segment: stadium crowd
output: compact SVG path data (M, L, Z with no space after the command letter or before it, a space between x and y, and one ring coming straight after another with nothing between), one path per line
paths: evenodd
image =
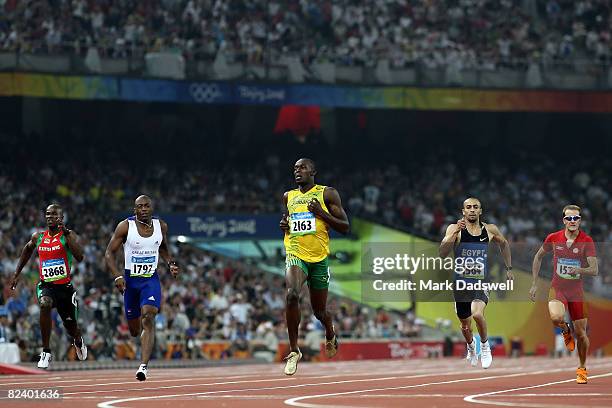
M239 61L257 64L274 62L287 55L299 56L306 66L315 61L329 61L344 65L374 65L379 59L388 59L392 67L405 67L417 64L432 68L458 62L461 68L495 69L501 67L525 67L531 59L546 62L569 61L576 57L607 64L610 60L611 26L610 2L606 0L430 0L426 1L390 0L335 1L325 0L284 1L280 0L165 0L129 1L43 0L31 1L1 0L0 8L0 49L28 53L46 53L85 54L90 47L95 47L102 57L121 58L130 56L143 57L145 53L163 51L180 53L190 60L212 59L221 51L229 62Z
M35 261L31 261L27 269L29 276L14 296L8 287L22 247L33 231L42 227L44 205L57 201L64 206L67 226L76 230L84 242L85 260L76 267L74 281L80 297L87 336L93 355L99 358L132 357L135 349L122 316L122 299L113 289L108 273L104 268L103 253L120 214L130 213L135 196L145 192L154 198L157 212L206 212L281 213L279 196L292 185L290 167L273 154L254 164L228 163L223 170L209 169L198 163L175 165L169 162L143 167L126 165L98 151L96 166L91 165L91 157L66 145L67 162L57 161L45 151L30 150L22 144L7 144L0 168L0 252L1 300L8 314L13 337L18 340L27 360L38 352L38 316L33 287L37 276ZM599 242L611 242L612 229L607 221L612 215L610 179L612 164L610 159L588 163L567 162L561 167L530 152L511 162L493 161L465 167L459 160L433 153L407 163L378 165L365 163L351 170L322 163L317 182L337 187L350 216L359 216L435 240L442 238L444 226L460 217L460 204L467 194L480 197L484 208L483 221L496 223L515 246L524 243L538 245L548 233L560 228L560 209L570 201L583 205L583 227ZM233 260L183 244L173 243L172 248L183 267L182 277L176 281L161 273L165 302L158 320L157 356L173 358L198 357L206 340L229 340L233 345L224 355L250 350L270 353L285 336L283 279L263 272L247 260ZM332 298L331 306L342 335L350 337L402 337L418 335L421 323L414 315L372 310L346 299ZM599 276L585 281L595 290L607 295L612 283L609 257L603 257ZM304 333L321 334L320 327L311 314L304 298ZM53 336L57 354L62 355L67 345L61 324L56 324ZM515 265L529 269L532 253L525 253L523 259L518 256ZM600 255L610 253L609 248L602 248Z

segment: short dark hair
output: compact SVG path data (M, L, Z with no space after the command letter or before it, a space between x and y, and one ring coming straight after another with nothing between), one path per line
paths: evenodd
M471 196L464 200L462 204L462 208L465 208L465 202L471 199L474 200L478 201L478 205L479 203L480 207L482 207L482 203L481 202L478 198Z
M316 165L315 161L309 158L301 158L297 160L299 161L302 160L308 162L311 167L314 169L312 170L316 170Z
M56 203L53 203L49 205L48 204L47 209L51 209L50 208L59 210L62 214L63 213L63 209L62 206Z
M562 211L562 215L565 216L565 212L568 210L571 210L578 211L580 215L581 211L581 207L578 206L574 204L570 204L565 206Z

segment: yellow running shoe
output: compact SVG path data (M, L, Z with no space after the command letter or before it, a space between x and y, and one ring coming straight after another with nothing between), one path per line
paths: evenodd
M574 351L575 347L575 342L572 333L568 329L568 332L563 332L563 336L565 345L567 350L571 352Z
M299 361L302 357L302 353L298 350L298 352L293 352L295 351L290 352L288 356L283 359L286 361L286 365L284 371L285 375L294 375L297 370L297 366Z
M577 377L576 382L579 384L586 384L587 382L587 371L585 367L581 367L576 370Z
M338 348L338 342L337 337L335 334L334 337L330 340L326 340L325 347L325 353L327 358L331 358L335 356L337 354Z

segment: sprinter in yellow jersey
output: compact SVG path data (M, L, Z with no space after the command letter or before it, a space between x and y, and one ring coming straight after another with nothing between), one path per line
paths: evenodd
M311 304L315 317L324 325L326 332L326 355L331 358L337 353L338 345L331 316L326 309L327 298L330 275L328 262L329 246L329 236L328 232L330 227L341 233L346 234L350 228L347 216L342 206L338 192L333 188L315 184L314 178L316 174L315 164L311 159L303 158L297 161L294 167L294 175L298 188L284 193L283 204L288 213L283 215L279 225L285 234L284 243L286 250L286 319L289 338L290 352L286 359L285 374L292 375L296 372L298 363L302 356L297 344L300 319L299 298L304 282L308 283Z

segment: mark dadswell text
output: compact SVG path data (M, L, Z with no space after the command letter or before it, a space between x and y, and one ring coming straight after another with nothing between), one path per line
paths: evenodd
M409 280L403 279L394 281L375 280L372 282L374 290L379 291L432 291L473 290L500 291L512 291L514 288L514 281L510 280L503 282L485 282L481 281L449 280L443 281L425 280L421 280L417 282Z

